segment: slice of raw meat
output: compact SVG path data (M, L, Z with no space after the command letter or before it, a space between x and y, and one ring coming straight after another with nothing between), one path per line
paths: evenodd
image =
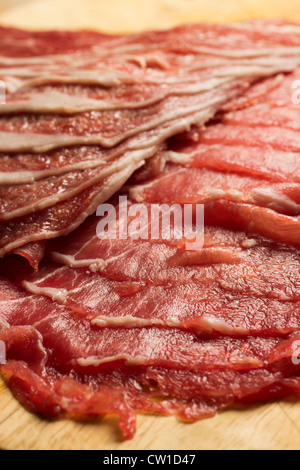
M64 85L54 84L50 86L28 87L20 90L19 92L7 94L6 99L6 103L0 107L0 113L5 115L22 113L45 114L72 114L95 111L126 110L144 108L151 106L171 96L196 95L210 90L228 83L229 78L209 79L199 76L199 82L190 84L157 84L139 83L131 85L123 85L107 88L96 86L72 85Z
M299 215L300 209L299 183L283 183L271 184L252 177L229 175L206 169L184 169L180 171L167 167L166 171L169 176L158 180L154 188L155 193L157 185L170 186L169 179L174 179L180 189L183 181L192 180L188 190L190 195L198 198L199 202L204 204L213 199L222 198L229 199L233 198L240 202L251 203L271 208L287 215ZM112 174L120 172L132 161L138 163L138 158L143 163L147 156L147 151L136 153L131 152L126 158L122 157L97 168L71 172L59 176L55 176L24 185L0 186L0 221L8 221L52 206L60 202L70 199L86 189L97 184ZM130 191L135 198L139 202L139 189ZM186 197L183 193L181 201L175 193L176 202L184 203ZM146 198L150 197L145 187L140 200L147 194ZM161 191L157 190L157 203L160 199ZM156 149L148 149L150 155L154 154ZM167 197L164 192L162 200ZM161 152L156 151L158 158Z
M300 185L297 183L271 183L254 177L204 168L185 168L179 165L167 165L165 171L155 179L141 186L136 186L130 190L130 194L133 200L140 202L145 201L155 203L174 203L185 204L192 203L206 204L211 201L222 199L260 206L273 209L280 213L288 215L299 215L300 211L300 207L298 203L300 200Z
M247 80L234 80L229 83L218 87L214 90L201 93L194 96L172 96L156 104L140 109L124 109L126 110L82 113L68 117L56 115L20 115L0 118L0 151L5 152L25 152L42 153L62 147L69 147L81 145L98 145L105 148L110 148L119 144L123 141L138 134L160 128L165 124L186 117L191 117L205 111L211 118L224 102L240 93L247 84ZM200 123L196 119L193 124L203 124L206 120Z
M135 431L135 412L154 412L166 415L174 414L179 418L190 422L216 414L217 409L222 409L236 403L270 400L289 395L299 388L298 367L292 365L291 357L294 353L293 346L299 335L283 339L279 337L234 339L230 338L201 338L192 333L186 333L173 329L95 329L85 317L74 317L64 308L40 296L30 296L6 279L1 279L0 299L2 328L0 338L7 346L7 364L0 366L1 372L14 394L29 410L48 418L68 417L89 419L109 413L120 416L119 425L125 438L130 438ZM125 359L128 366L120 366ZM144 368L147 363L156 366Z
M32 293L45 295L65 305L78 314L87 314L93 324L100 326L131 327L141 327L157 325L194 329L206 332L216 331L228 335L243 335L254 334L261 335L284 334L299 330L299 255L297 250L246 233L206 226L203 249L198 251L188 251L188 246L180 240L150 239L147 224L147 239L131 239L127 230L135 216L126 217L133 203L129 203L125 210L117 208L120 226L127 235L121 239L98 239L97 227L101 219L93 217L66 239L59 240L52 248L51 257L63 266L46 263L36 275L24 276L24 286ZM151 206L148 206L150 224Z
M254 178L270 181L275 183L288 182L300 183L300 167L298 154L293 152L276 151L269 147L265 148L255 147L246 147L242 145L223 145L221 139L219 143L211 144L193 144L185 147L183 152L179 152L169 151L165 157L168 161L193 168L205 168L217 171L236 173L242 175L247 175Z
M79 373L95 374L111 365L142 366L157 365L172 369L185 369L193 371L206 371L219 369L248 370L265 368L290 357L293 344L298 338L297 334L284 338L277 336L267 338L253 337L238 338L205 336L190 332L172 328L134 328L130 329L114 328L101 328L92 325L87 315L76 314L57 303L39 295L29 294L7 279L1 277L1 323L7 326L1 329L1 339L7 343L8 356L12 350L14 355L10 357L18 360L22 357L35 363L34 370L42 370L46 363L62 373L70 373L73 369ZM28 348L23 351L13 345L28 341ZM275 355L279 347L280 353ZM34 347L33 353L31 347L32 343ZM36 354L38 348L40 353Z
M225 172L208 170L204 168L185 168L181 165L169 164L164 172L153 180L140 186L133 187L130 191L131 198L140 203L145 202L155 204L203 204L205 208L205 219L207 224L216 224L258 234L279 242L295 245L299 245L299 235L300 227L299 210L300 188L298 183L275 184L251 177Z
M1 366L2 373L15 396L28 410L47 418L60 418L65 416L75 419L93 419L106 414L119 416L119 427L125 440L133 437L136 429L136 412L161 414L165 416L172 415L185 422L191 422L214 416L217 411L238 404L260 403L287 397L299 392L299 375L289 379L279 372L257 371L243 374L237 373L189 374L185 371L149 370L140 373L118 370L93 376L85 376L85 381L75 376L65 376L46 369L43 375L35 373L22 362L10 361L5 366Z

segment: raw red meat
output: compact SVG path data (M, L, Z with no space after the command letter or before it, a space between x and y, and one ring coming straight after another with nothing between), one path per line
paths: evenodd
M289 183L294 182L298 184L300 180L300 171L298 154L294 152L275 151L271 148L247 147L240 145L230 145L224 146L221 142L214 144L204 144L196 145L195 143L184 148L185 153L169 152L166 157L169 161L193 168L206 168L217 171L229 172L241 175L247 175L253 178L279 183L285 182Z
M226 26L209 25L205 24L179 27L169 31L154 32L118 37L107 36L90 33L69 33L62 32L36 33L32 34L24 31L1 29L0 43L4 52L1 59L3 70L16 67L15 76L27 72L27 76L33 77L39 75L46 80L51 80L51 72L56 71L62 81L63 71L68 72L68 65L72 64L72 72L84 70L87 78L87 72L97 70L103 72L103 66L109 66L110 81L116 70L123 72L123 79L134 80L136 76L145 76L144 66L149 65L151 79L160 79L169 70L169 76L173 79L185 75L177 71L187 67L192 71L199 56L199 64L217 68L236 62L239 67L249 64L255 58L256 71L260 65L262 70L271 67L278 58L285 59L287 67L292 68L292 57L300 46L299 25L276 25L276 33L262 33L260 23L249 23L248 31L237 24ZM46 70L48 77L41 75L42 70ZM94 80L100 79L99 74L94 74ZM100 66L95 57L101 57ZM274 28L273 22L269 27ZM11 69L10 76L14 75ZM181 57L188 55L187 59ZM124 74L124 70L130 73Z
M255 92L247 91L244 100L235 100L227 105L227 109L232 109L204 130L194 131L194 136L182 136L171 143L171 151L165 155L165 159L173 162L159 177L142 186L134 188L131 192L132 197L138 201L178 203L204 203L206 212L206 222L229 226L259 234L280 242L299 245L299 212L300 190L299 180L300 168L297 121L300 116L298 106L292 104L291 97L292 84L297 76L297 71L283 78L271 79L254 86ZM256 96L254 106L252 96ZM275 91L274 81L277 85Z
M59 202L49 208L35 212L27 216L12 220L7 223L0 225L0 256L13 252L30 243L61 236L69 233L80 225L84 221L87 216L96 211L98 205L114 194L114 191L123 185L136 168L135 164L131 162L128 167L104 179L97 184L86 189L69 200Z
M299 330L300 286L298 250L274 243L262 238L248 234L215 227L206 227L203 250L197 251L187 251L181 240L133 240L129 238L122 240L109 240L99 239L96 234L99 218L93 217L67 239L59 241L52 249L51 257L63 266L47 264L35 275L27 276L25 286L30 292L45 295L67 306L76 313L87 315L94 325L124 327L161 325L209 332L214 331L229 335L243 335L254 334L261 335L284 334ZM127 223L128 227L133 219L129 217ZM125 221L121 215L120 226Z
M140 203L145 202L149 203L186 204L203 204L205 208L205 217L206 223L223 225L227 227L232 227L261 235L279 242L299 245L299 234L300 220L299 215L300 187L298 183L275 184L259 179L227 172L213 171L203 168L185 168L180 165L169 165L164 172L152 181L141 186L134 187L130 192L132 199Z
M9 254L13 254L18 255L26 259L34 270L37 271L40 263L44 257L46 248L46 244L45 240L44 240L34 243L29 243L20 247L20 248L13 251Z
M84 33L30 33L14 30L0 29L0 78L8 83L8 105L0 110L0 257L8 253L16 255L0 262L0 340L6 344L7 363L0 365L1 374L18 400L31 411L48 418L69 417L91 419L109 413L117 416L125 439L134 435L136 411L172 415L189 422L210 416L229 406L278 399L300 391L299 361L293 361L300 339L299 223L300 219L298 107L291 103L291 85L297 78L300 47L300 25L260 21L243 24L186 26L172 30L121 37ZM136 201L144 203L149 215L152 203L205 204L204 248L189 252L187 239L165 239L163 230L158 240L149 239L149 221L144 226L145 239L99 240L95 233L100 219L91 214L106 200L119 210L117 197L111 198L126 183L121 194L130 194L127 209ZM134 217L130 216L124 224L126 230ZM167 139L185 131L167 144Z
M48 418L55 418L63 416L92 418L108 413L120 416L120 427L125 438L132 438L135 428L135 412L140 411L176 415L181 419L192 422L198 419L214 415L217 410L229 406L233 403L272 399L291 394L299 385L298 370L289 365L294 343L300 335L287 338L248 338L234 340L230 338L202 338L190 333L174 329L95 329L85 316L75 317L64 308L40 296L29 296L7 279L1 279L1 323L5 325L0 334L0 339L5 341L7 346L7 364L1 366L1 372L15 395L29 410ZM125 368L121 364L125 359L128 363ZM292 370L294 376L293 380L289 379ZM146 368L145 364L153 364Z
M87 314L78 314L40 295L30 295L5 279L1 279L1 321L10 326L1 332L1 339L4 338L7 344L9 358L26 360L26 354L36 362L40 359L36 367L41 371L46 363L63 373L71 373L73 369L78 372L94 374L112 365L124 364L128 366L160 365L169 369L185 369L197 371L220 369L247 370L271 366L277 360L273 350L284 341L291 345L297 338L293 336L284 340L276 335L270 338L248 337L242 339L205 337L194 333L173 328L100 328L92 324ZM20 338L27 341L29 345L23 352L14 346L16 339L19 345ZM290 354L291 346L285 345L286 355ZM38 346L41 351L38 358L36 352ZM32 354L31 345L34 341L34 351ZM272 354L272 362L267 358ZM9 355L11 347L14 354ZM22 334L17 333L22 329Z
M299 375L290 380L283 374L266 370L253 371L248 373L220 372L196 374L185 371L167 371L163 369L148 369L143 373L118 370L93 376L85 376L84 382L76 377L65 376L48 369L42 376L35 373L23 363L12 361L2 367L2 372L15 396L27 409L43 417L52 418L67 416L74 419L93 419L106 414L119 416L119 427L125 439L129 439L134 436L136 424L135 417L136 412L172 415L185 422L193 422L197 420L214 416L216 412L235 404L245 404L263 402L287 397L299 390Z
M168 165L165 171L154 180L142 186L135 186L130 192L132 198L137 202L141 202L145 201L155 203L176 203L183 204L194 203L205 204L215 200L222 199L269 208L283 214L297 216L300 212L300 208L299 204L300 198L300 187L299 183L272 183L252 176L240 175L233 173L217 171L206 168L184 168L179 165ZM190 185L185 185L188 180Z
M204 110L189 117L176 120L166 124L158 131L157 129L141 134L136 138L129 142L129 149L127 144L107 155L107 162L104 167L107 177L101 181L101 173L99 177L100 183L91 186L68 200L60 200L60 195L54 194L58 199L57 203L47 208L19 218L10 220L6 223L0 224L0 257L21 247L25 244L66 235L79 226L87 216L95 212L98 206L114 194L139 167L144 163L145 159L153 157L164 141L174 133L190 128L191 124L195 122L201 122L211 116L211 110ZM86 153L76 149L74 151L76 160ZM62 160L66 165L67 161L63 156ZM61 171L59 163L57 171ZM26 179L29 175L25 173ZM37 180L42 177L38 175ZM120 153L123 149L124 154ZM56 160L56 153L54 159Z
M28 33L11 29L0 31L0 41L6 49L0 60L1 65L0 76L8 85L7 104L0 107L5 116L0 118L0 148L1 152L0 195L2 203L0 209L1 233L0 256L21 249L23 245L66 234L77 227L101 203L119 189L124 182L148 159L156 155L167 138L196 124L200 126L213 117L220 107L238 95L257 79L279 72L293 70L299 63L300 36L296 32L290 41L282 32L287 28L297 32L298 26L271 25L277 30L272 42L269 34L258 34L259 26L254 23L255 34L247 29L243 32L239 25L216 27L205 25L182 27L169 31L148 33L123 37L112 37L90 33ZM160 163L139 177L138 182L156 173L163 167ZM70 223L68 215L75 207L76 220ZM269 89L274 88L279 80L273 79ZM62 218L52 226L53 216Z

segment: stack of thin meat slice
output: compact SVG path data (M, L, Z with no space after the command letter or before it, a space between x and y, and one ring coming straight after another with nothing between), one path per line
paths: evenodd
M0 78L7 87L7 103L0 107L0 257L14 251L26 257L35 269L43 255L44 245L43 240L65 235L77 228L103 202L117 192L134 172L152 157L157 161L167 138L189 129L191 125L201 126L216 114L220 107L233 97L241 94L253 81L282 72L294 71L300 64L300 26L277 23L257 23L215 26L207 25L182 27L169 31L120 37L111 37L89 33L29 33L13 30L0 29ZM150 172L160 167L157 163L150 165Z
M300 370L297 355L300 338L300 174L299 105L292 103L293 86L300 76L300 26L278 22L254 22L241 24L188 26L169 31L110 38L96 33L30 33L14 30L0 29L1 58L0 78L7 84L7 103L0 106L0 287L0 340L6 344L6 363L0 366L1 374L18 400L29 410L47 418L93 418L108 414L117 415L124 438L133 437L136 412L172 415L189 422L208 417L229 406L279 399L300 392ZM203 249L189 250L183 239L151 239L151 216L143 229L145 237L97 237L99 218L94 212L105 200L115 208L119 228L128 233L130 208L139 203L149 215L153 205L204 205L205 224Z

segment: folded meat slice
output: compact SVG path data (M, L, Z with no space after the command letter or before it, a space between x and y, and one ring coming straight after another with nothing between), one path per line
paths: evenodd
M40 263L44 257L46 249L46 244L45 240L42 240L42 241L30 243L26 244L15 250L10 253L10 254L14 254L22 257L26 259L34 270L37 271Z
M119 55L115 57L101 58L74 58L71 66L55 59L47 63L44 59L40 65L22 65L18 64L1 68L1 57L0 61L0 77L6 82L7 92L6 102L0 109L0 114L11 114L21 112L68 114L80 112L145 108L171 96L194 95L220 87L227 82L247 76L251 81L257 77L269 76L279 71L289 72L299 65L294 49L283 49L275 48L264 51L265 57L257 56L244 58L231 56L216 56L216 52L210 54L209 50L202 53L193 54L193 61L184 54L162 51L151 54L136 54L131 57Z
M8 344L8 355L11 347L13 352L22 357L21 350L14 346L16 339L30 345L33 341L32 336L39 339L40 349L45 351L36 355L37 345L32 353L29 346L22 358L26 361L26 353L31 359L41 357L41 363L37 366L42 369L46 359L48 364L62 373L69 373L73 370L83 374L96 374L107 367L115 367L119 365L138 366L160 365L169 369L185 369L197 371L228 368L235 370L256 369L268 365L268 356L281 343L281 338L219 339L202 339L195 334L174 329L148 328L129 329L95 328L86 317L73 314L56 303L37 295L20 295L15 299L1 300L1 321L11 325L1 332L1 339ZM17 333L22 327L22 334ZM295 340L291 337L290 344Z
M264 148L268 145L270 149L286 152L299 152L299 133L297 130L297 121L295 124L295 129L291 128L293 124L287 123L285 126L282 121L279 126L273 122L273 125L268 126L269 119L265 114L265 124L260 125L259 120L256 126L249 126L250 130L247 126L224 125L222 124L209 128L208 131L201 136L201 142L205 144L213 144L223 138L223 145L243 145L249 147L253 147ZM280 119L280 110L276 111L277 119ZM294 118L299 115L299 111L295 110L294 113ZM268 114L268 109L265 109L266 114ZM250 113L248 109L246 113ZM290 111L286 111L290 114Z

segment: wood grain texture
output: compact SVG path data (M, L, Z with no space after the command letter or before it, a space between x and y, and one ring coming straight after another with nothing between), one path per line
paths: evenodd
M265 405L245 410L226 411L215 418L192 424L179 423L173 418L146 416L139 416L137 436L130 442L121 442L113 419L105 418L100 422L89 424L76 423L65 420L51 423L40 419L25 411L11 395L4 384L0 381L0 447L6 449L73 449L138 450L142 449L161 450L167 449L172 450L234 450L241 449L300 450L300 403L290 401ZM79 28L94 29L110 32L127 32L169 27L188 22L211 21L230 21L269 17L300 20L300 0L290 0L286 2L279 0L136 0L112 0L108 2L100 0L30 0L19 2L15 0L0 0L0 20L2 24L35 29Z

